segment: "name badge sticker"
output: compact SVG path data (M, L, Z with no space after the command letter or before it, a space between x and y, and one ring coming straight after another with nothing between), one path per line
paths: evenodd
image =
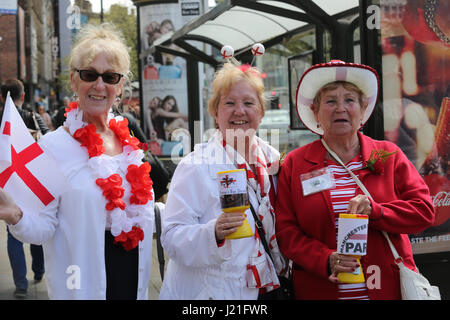
M303 174L300 175L301 185L302 183L303 195L305 196L326 190L331 189L335 187L335 182L332 171L328 168L321 168L321 169Z

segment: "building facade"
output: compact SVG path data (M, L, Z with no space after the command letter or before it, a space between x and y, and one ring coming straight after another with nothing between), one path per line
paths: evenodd
M18 78L24 82L26 94L26 103L28 107L34 108L36 102L41 101L47 109L52 109L53 104L57 102L56 80L59 74L59 55L58 30L56 26L58 2L47 0L21 0L17 1L10 1L18 10L0 16L0 35L2 39L0 43L0 49L2 53L0 57L0 82L10 78Z

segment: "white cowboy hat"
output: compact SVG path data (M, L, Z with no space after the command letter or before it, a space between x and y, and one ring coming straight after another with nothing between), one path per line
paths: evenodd
M368 105L362 120L362 124L366 123L372 113L376 103L378 93L379 81L377 73L373 68L365 65L353 63L348 63L338 60L332 60L328 63L323 63L314 65L304 72L298 84L296 93L297 111L299 117L306 127L313 132L320 135L324 133L322 128L317 126L317 122L311 107L314 99L317 93L324 85L337 81L344 81L349 82L357 86L364 94L368 101Z

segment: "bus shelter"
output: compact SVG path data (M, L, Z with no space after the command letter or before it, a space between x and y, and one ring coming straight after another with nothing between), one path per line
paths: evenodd
M256 61L268 75L267 82L276 87L277 72L288 78L284 91L274 89L271 93L281 92L274 109L282 105L289 118L290 131L306 132L297 115L295 105L295 93L298 80L306 69L313 64L335 59L366 64L376 69L382 81L376 107L373 114L363 129L365 134L373 138L390 140L401 148L423 176L430 189L436 209L436 221L434 226L421 234L410 236L417 262L422 272L434 283L441 287L441 293L448 298L450 288L445 271L449 267L450 241L450 216L448 154L449 93L448 50L450 42L442 21L448 20L449 6L438 1L398 0L387 1L365 0L330 1L324 0L257 1L252 0L224 0L211 10L161 37L140 53L140 58L160 52L178 56L186 61L188 120L192 146L196 143L194 122L202 120L201 101L204 97L199 86L202 70L199 65L207 65L214 70L224 61L219 52L223 45L233 46L235 59L248 63L254 61L250 50L253 44L261 42L270 53L269 60ZM281 52L283 60L270 59L277 52ZM145 1L136 1L137 6L144 5Z

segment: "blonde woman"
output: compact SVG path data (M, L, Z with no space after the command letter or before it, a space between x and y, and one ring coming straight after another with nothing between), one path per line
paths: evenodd
M65 124L40 140L40 145L48 155L54 158L65 174L69 185L68 190L39 213L23 212L4 191L0 189L0 219L5 220L14 236L25 242L43 244L45 259L47 289L50 299L146 299L151 266L153 211L153 196L152 183L148 175L149 167L141 161L143 154L138 147L139 140L131 137L125 120L110 113L113 103L122 92L124 82L129 73L130 59L128 51L120 35L112 25L104 24L98 26L88 25L81 30L72 50L69 68L71 88L78 98L70 104Z
M273 191L270 175L278 171L279 153L255 135L264 113L264 87L259 71L247 65L240 65L236 63L227 63L216 74L213 83L213 93L208 105L210 115L215 119L217 131L208 143L196 145L194 151L186 156L178 165L171 183L162 224L162 244L170 258L160 294L160 299L243 299L256 300L260 292L268 292L279 286L277 275L285 267L274 236L274 216L269 196ZM246 217L253 231L253 237L227 241L224 237L234 232L244 221L242 214L222 214L219 195L217 172L244 167L247 171L249 200L262 221L267 241L272 249L271 253L275 263L267 255L259 238L251 211L246 210Z

